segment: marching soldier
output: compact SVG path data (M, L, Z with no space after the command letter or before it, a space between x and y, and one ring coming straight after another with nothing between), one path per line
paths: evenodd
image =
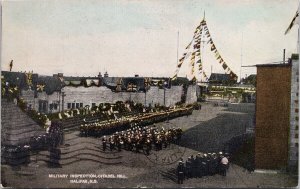
M105 151L106 150L106 146L107 142L106 136L105 135L102 139L102 143L103 151Z
M196 172L196 177L202 177L201 174L201 156L200 158L201 154L199 152L196 156L195 160Z
M177 167L177 172L178 180L178 184L183 184L184 175L184 171L185 171L184 165L182 161L179 161L179 163Z
M195 177L196 175L196 163L195 159L193 155L191 155L191 177Z
M217 173L218 165L219 163L217 157L215 153L213 153L211 159L211 166L212 164L211 169L211 174L213 175Z
M223 156L220 163L221 163L221 175L226 176L226 172L228 168L228 164L229 162L227 158L228 157Z
M111 151L115 148L114 144L115 145L113 138L114 137L110 137L109 139L110 147L110 151Z
M209 160L207 154L204 154L203 163L202 161L203 171L203 175L205 176L209 174L208 171L208 166Z
M191 178L192 176L191 172L192 166L191 157L187 157L189 158L186 160L186 176L187 178Z

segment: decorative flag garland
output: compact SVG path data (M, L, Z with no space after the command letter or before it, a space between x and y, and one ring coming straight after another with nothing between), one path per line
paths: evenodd
M195 29L193 38L189 44L187 45L185 49L188 50L192 47L193 49L193 53L189 52L184 53L182 57L179 60L179 64L178 62L177 68L173 77L172 76L172 80L176 80L179 70L186 59L191 55L190 61L191 69L191 73L194 79L196 78L194 72L195 74L195 63L198 64L198 70L201 75L202 72L203 77L207 80L209 79L203 70L203 69L201 57L201 39L202 35L206 36L209 40L208 39L207 44L210 44L210 47L211 51L215 53L215 57L217 61L222 67L227 74L228 72L231 78L232 79L237 80L237 75L231 70L218 51L213 41L209 31L205 20L203 19L200 23Z

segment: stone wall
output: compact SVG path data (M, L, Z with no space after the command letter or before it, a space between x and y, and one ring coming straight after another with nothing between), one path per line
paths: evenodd
M169 89L159 89L159 87L153 86L145 93L143 92L113 92L108 88L104 86L96 87L97 86L87 87L80 86L78 87L67 86L62 89L65 95L64 100L64 110L69 109L68 104L72 106L72 104L78 105L83 107L87 105L92 106L93 103L97 104L102 103L114 103L118 101L126 101L131 100L138 103L142 103L144 105L149 106L149 104L153 105L157 104L169 106L174 106L176 103L181 101L181 97L183 93L183 86L173 86ZM58 108L51 111L49 105L53 103L62 104L62 99L61 94L63 93L55 92L49 96L44 92L37 93L37 98L34 98L34 91L23 91L22 96L26 102L32 106L35 110L39 110L39 101L47 101L48 105L47 112L57 112L63 108L58 106ZM192 103L197 101L197 95L196 86L188 86L187 94L186 103Z
M34 109L38 111L39 109L39 101L46 101L47 103L47 112L45 113L54 112L59 112L60 108L59 106L60 102L60 93L58 92L54 92L53 94L49 95L46 94L46 92L38 92L37 94L37 98L34 97L34 91L30 90L24 90L21 92L21 96L27 104L29 106ZM54 109L50 110L50 106L49 105L53 103L55 103L58 105L56 109Z
M32 90L22 90L21 92L21 96L25 102L29 105L31 105L31 107L35 108L35 104L34 91Z
M290 118L289 114L290 110L291 74L291 67L288 65L272 65L268 66L257 66L257 88L256 111L255 145L255 169L284 169L287 167L288 153L289 128L290 124Z
M186 103L189 104L196 102L197 102L197 85L190 85L187 90L187 92Z
M291 99L290 120L290 127L289 148L289 160L288 158L289 169L292 171L297 171L295 170L298 166L298 159L299 155L298 154L299 152L298 148L299 142L299 57L298 59L294 59L292 60L291 79Z
M173 86L169 89L160 89L157 87L151 87L146 93L142 92L113 92L106 87L102 86L100 87L87 87L89 88L81 87L64 87L63 90L66 96L64 98L64 108L68 110L68 103L82 103L83 106L90 105L91 107L92 103L96 104L108 102L109 103L114 103L118 101L124 101L131 100L138 103L141 103L147 106L150 104L152 105L157 104L169 106L173 106L177 102L181 101L181 97L183 90L183 86ZM196 95L196 93L190 94L190 95L189 103L190 102L197 97L192 96L193 94Z

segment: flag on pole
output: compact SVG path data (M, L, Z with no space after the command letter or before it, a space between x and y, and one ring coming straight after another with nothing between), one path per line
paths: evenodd
M290 24L285 32L285 35L290 31L295 24L298 24L299 25L298 21L299 23L299 7L298 9Z

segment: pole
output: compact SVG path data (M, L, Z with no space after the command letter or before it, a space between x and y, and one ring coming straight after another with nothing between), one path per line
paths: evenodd
M165 105L165 85L164 87L164 107Z
M299 36L300 31L299 33L300 26L298 26L298 36L297 49L298 56L300 53L300 45L299 41L300 35Z
M285 64L285 53L286 49L283 49L283 64Z
M146 97L147 89L145 89L145 101L144 105L146 108Z
M178 30L177 37L177 57L176 62L178 67L178 56L179 42L179 32Z
M59 112L61 112L61 91L59 91Z
M243 56L243 31L242 33L241 46L241 61L240 74L240 83L242 80L241 81L242 77L241 79L242 66L242 62L243 58L242 60Z
M64 110L64 97L66 96L64 92L62 92L62 113Z

